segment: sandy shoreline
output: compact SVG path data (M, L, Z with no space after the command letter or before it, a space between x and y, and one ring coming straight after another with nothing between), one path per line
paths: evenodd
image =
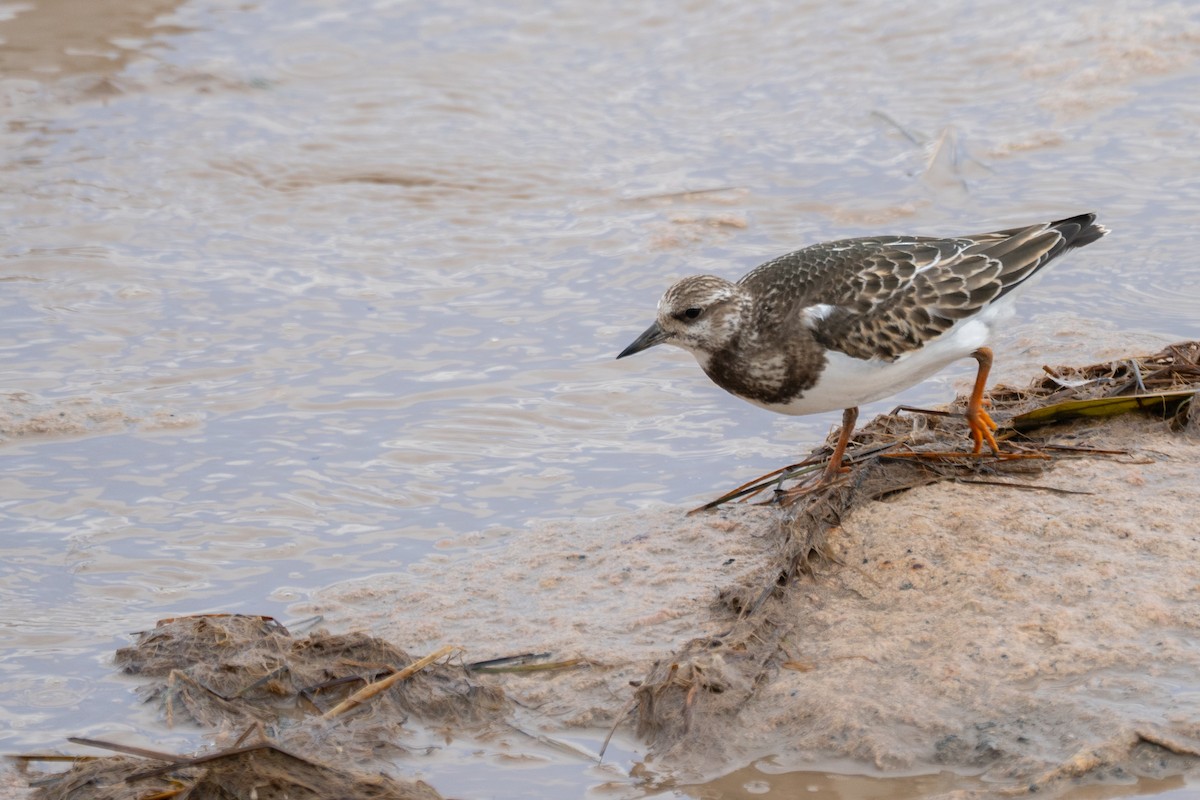
M1091 779L1177 774L1191 770L1200 751L1200 704L1193 685L1200 670L1200 534L1195 525L1200 446L1194 437L1170 432L1161 420L1133 416L1061 426L1051 435L1055 442L1128 451L1128 456L1060 460L1025 488L943 482L860 507L828 536L834 558L769 601L753 620L739 620L736 611L770 581L782 543L778 510L740 507L688 519L675 507L592 523L543 525L469 560L429 560L404 574L343 583L297 611L323 614L333 627L359 626L420 653L450 642L466 647L468 660L525 652L548 652L551 659L584 658L594 667L555 675L503 676L497 682L548 731L613 725L642 681L661 679L656 723L641 722L653 769L687 782L705 780L767 755L783 770L847 760L888 774L946 770L978 775L1016 792L1033 784L1049 789L1062 777L1086 774Z
M585 657L596 667L553 676L505 676L501 685L550 729L611 726L640 683L663 680L654 697L661 717L640 727L650 746L649 768L688 782L705 780L767 755L783 770L846 761L884 772L958 770L1018 791L1034 782L1048 789L1061 777L1169 776L1192 770L1200 747L1200 701L1193 685L1200 670L1200 527L1200 492L1195 491L1200 442L1145 416L1126 416L1054 428L1055 442L1125 451L1125 456L1061 459L1024 489L944 481L859 507L828 538L834 559L768 602L754 620L738 620L737 610L771 580L781 545L780 511L745 506L691 518L669 508L595 523L543 525L475 559L420 564L412 573L342 584L301 612L323 613L334 626L359 625L420 652L450 641L467 647L470 659L544 650L554 658Z
M452 645L462 648L450 666L524 653L580 663L564 670L486 675L446 672L430 680L491 698L484 710L441 720L442 730L521 757L538 737L618 728L646 746L645 775L679 785L713 780L767 757L777 771L845 768L883 775L954 773L965 777L953 797L1058 793L1076 783L1194 775L1200 760L1200 621L1199 434L1194 423L1174 431L1159 417L1129 414L1057 425L1041 435L1041 443L1120 451L1120 455L1059 456L1042 471L959 476L832 512L738 505L690 517L674 506L593 521L544 523L497 541L480 532L449 543L466 553L426 558L406 571L338 583L292 609L298 615L319 615L341 645L374 648L364 633L413 656L339 656L335 663L413 658ZM440 721L410 704L393 711L379 703L355 724L319 720L280 728L283 743L319 761L334 747L370 758L375 744L398 734L410 714L435 731ZM800 529L819 518L833 519L811 543L811 570L780 581L781 567L795 555ZM246 720L234 716L215 741L223 747ZM270 651L314 649L279 638ZM875 473L855 472L850 482L874 480ZM197 683L209 686L223 666ZM193 645L190 654L220 649Z

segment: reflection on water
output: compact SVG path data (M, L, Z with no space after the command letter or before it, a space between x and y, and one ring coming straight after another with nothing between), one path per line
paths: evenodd
M822 771L780 771L769 759L731 773L723 778L701 786L685 787L686 796L710 800L786 800L803 797L813 800L845 800L852 798L867 800L921 800L933 797L955 797L956 793L971 792L984 797L989 790L995 792L997 787L980 778L966 778L947 772L938 772L907 778L885 778L861 774L852 766L844 765L844 774ZM1165 800L1184 800L1195 795L1180 777L1164 780L1142 779L1133 784L1114 786L1090 786L1076 787L1056 796L1066 800L1092 800L1152 794Z
M1 716L25 721L0 732L6 751L57 743L81 722L111 717L100 693L127 703L127 686L107 679L106 655L124 634L172 613L214 610L280 614L309 591L350 575L403 569L456 532L520 527L533 517L599 516L659 502L684 504L791 458L825 435L837 417L778 419L721 395L682 353L654 353L652 363L616 364L612 356L647 323L660 290L685 272L739 275L765 258L821 238L887 231L962 233L1094 209L1115 234L1052 271L1024 303L1027 316L1065 311L1176 337L1193 336L1200 291L1194 169L1198 147L1194 12L1151 1L1083 17L1064 7L1017 14L1001 2L952 15L931 6L830 8L703 2L672 9L563 2L488 9L472 4L135 2L42 0L0 9L4 238L0 239L0 444L5 462L0 515ZM941 401L968 367L905 395L910 402ZM63 682L27 688L54 662ZM58 691L30 722L25 707Z

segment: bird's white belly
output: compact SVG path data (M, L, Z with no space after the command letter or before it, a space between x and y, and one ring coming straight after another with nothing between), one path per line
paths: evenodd
M857 359L836 351L828 351L826 365L816 385L788 403L772 404L749 401L769 410L790 415L805 415L854 407L891 396L929 377L954 361L967 357L986 343L992 327L998 316L986 313L963 321L946 333L917 350L905 354L894 361Z

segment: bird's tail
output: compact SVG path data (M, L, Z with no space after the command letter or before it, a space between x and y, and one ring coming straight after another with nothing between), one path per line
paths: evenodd
M1071 250L1094 242L1107 234L1109 229L1095 222L1096 214L1088 213L1056 221L996 233L1002 239L987 243L982 251L992 258L999 259L1003 265L1000 275L1003 287L995 299L1002 297L1015 289L1055 258Z
M1071 249L1091 244L1110 232L1107 228L1095 222L1096 217L1095 213L1088 213L1050 223L1046 228L1058 231L1064 237L1061 246L1065 249Z

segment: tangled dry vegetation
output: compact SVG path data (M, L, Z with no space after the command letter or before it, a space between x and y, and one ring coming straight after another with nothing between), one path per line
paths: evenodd
M1001 425L998 437L1013 449L1002 458L946 455L963 441L965 398L961 397L945 412L902 408L876 418L856 432L845 460L850 469L845 479L805 498L784 522L787 555L774 590L787 586L798 573L808 571L811 558L825 556L825 536L857 506L928 484L949 480L1059 491L1002 478L1032 479L1044 473L1057 458L1118 456L1122 453L1091 446L1070 446L1035 436L1037 430L1080 418L1112 416L1136 410L1161 416L1171 430L1200 437L1200 404L1192 402L1200 387L1200 342L1180 342L1156 354L1081 367L1043 367L1045 376L1022 388L999 385L989 394L993 413ZM764 482L758 482L738 492L737 497L749 497L771 488L780 496L782 483L795 475L820 471L832 449L833 435L824 448L805 461ZM733 498L727 495L697 510L714 508ZM765 594L748 608L758 609Z
M402 727L411 718L464 731L504 717L510 707L501 689L481 683L465 665L438 662L455 649L446 647L420 660L379 639L359 633L337 635L320 632L297 638L273 618L238 615L205 615L162 620L154 629L140 633L135 645L118 651L114 661L125 673L146 679L142 698L158 707L169 724L195 724L207 729L243 731L232 743L200 756L178 755L77 738L76 743L122 752L121 756L81 759L66 773L37 777L38 797L47 800L116 800L129 797L184 798L230 797L303 798L357 797L384 800L434 800L441 795L425 784L339 767L404 753Z

